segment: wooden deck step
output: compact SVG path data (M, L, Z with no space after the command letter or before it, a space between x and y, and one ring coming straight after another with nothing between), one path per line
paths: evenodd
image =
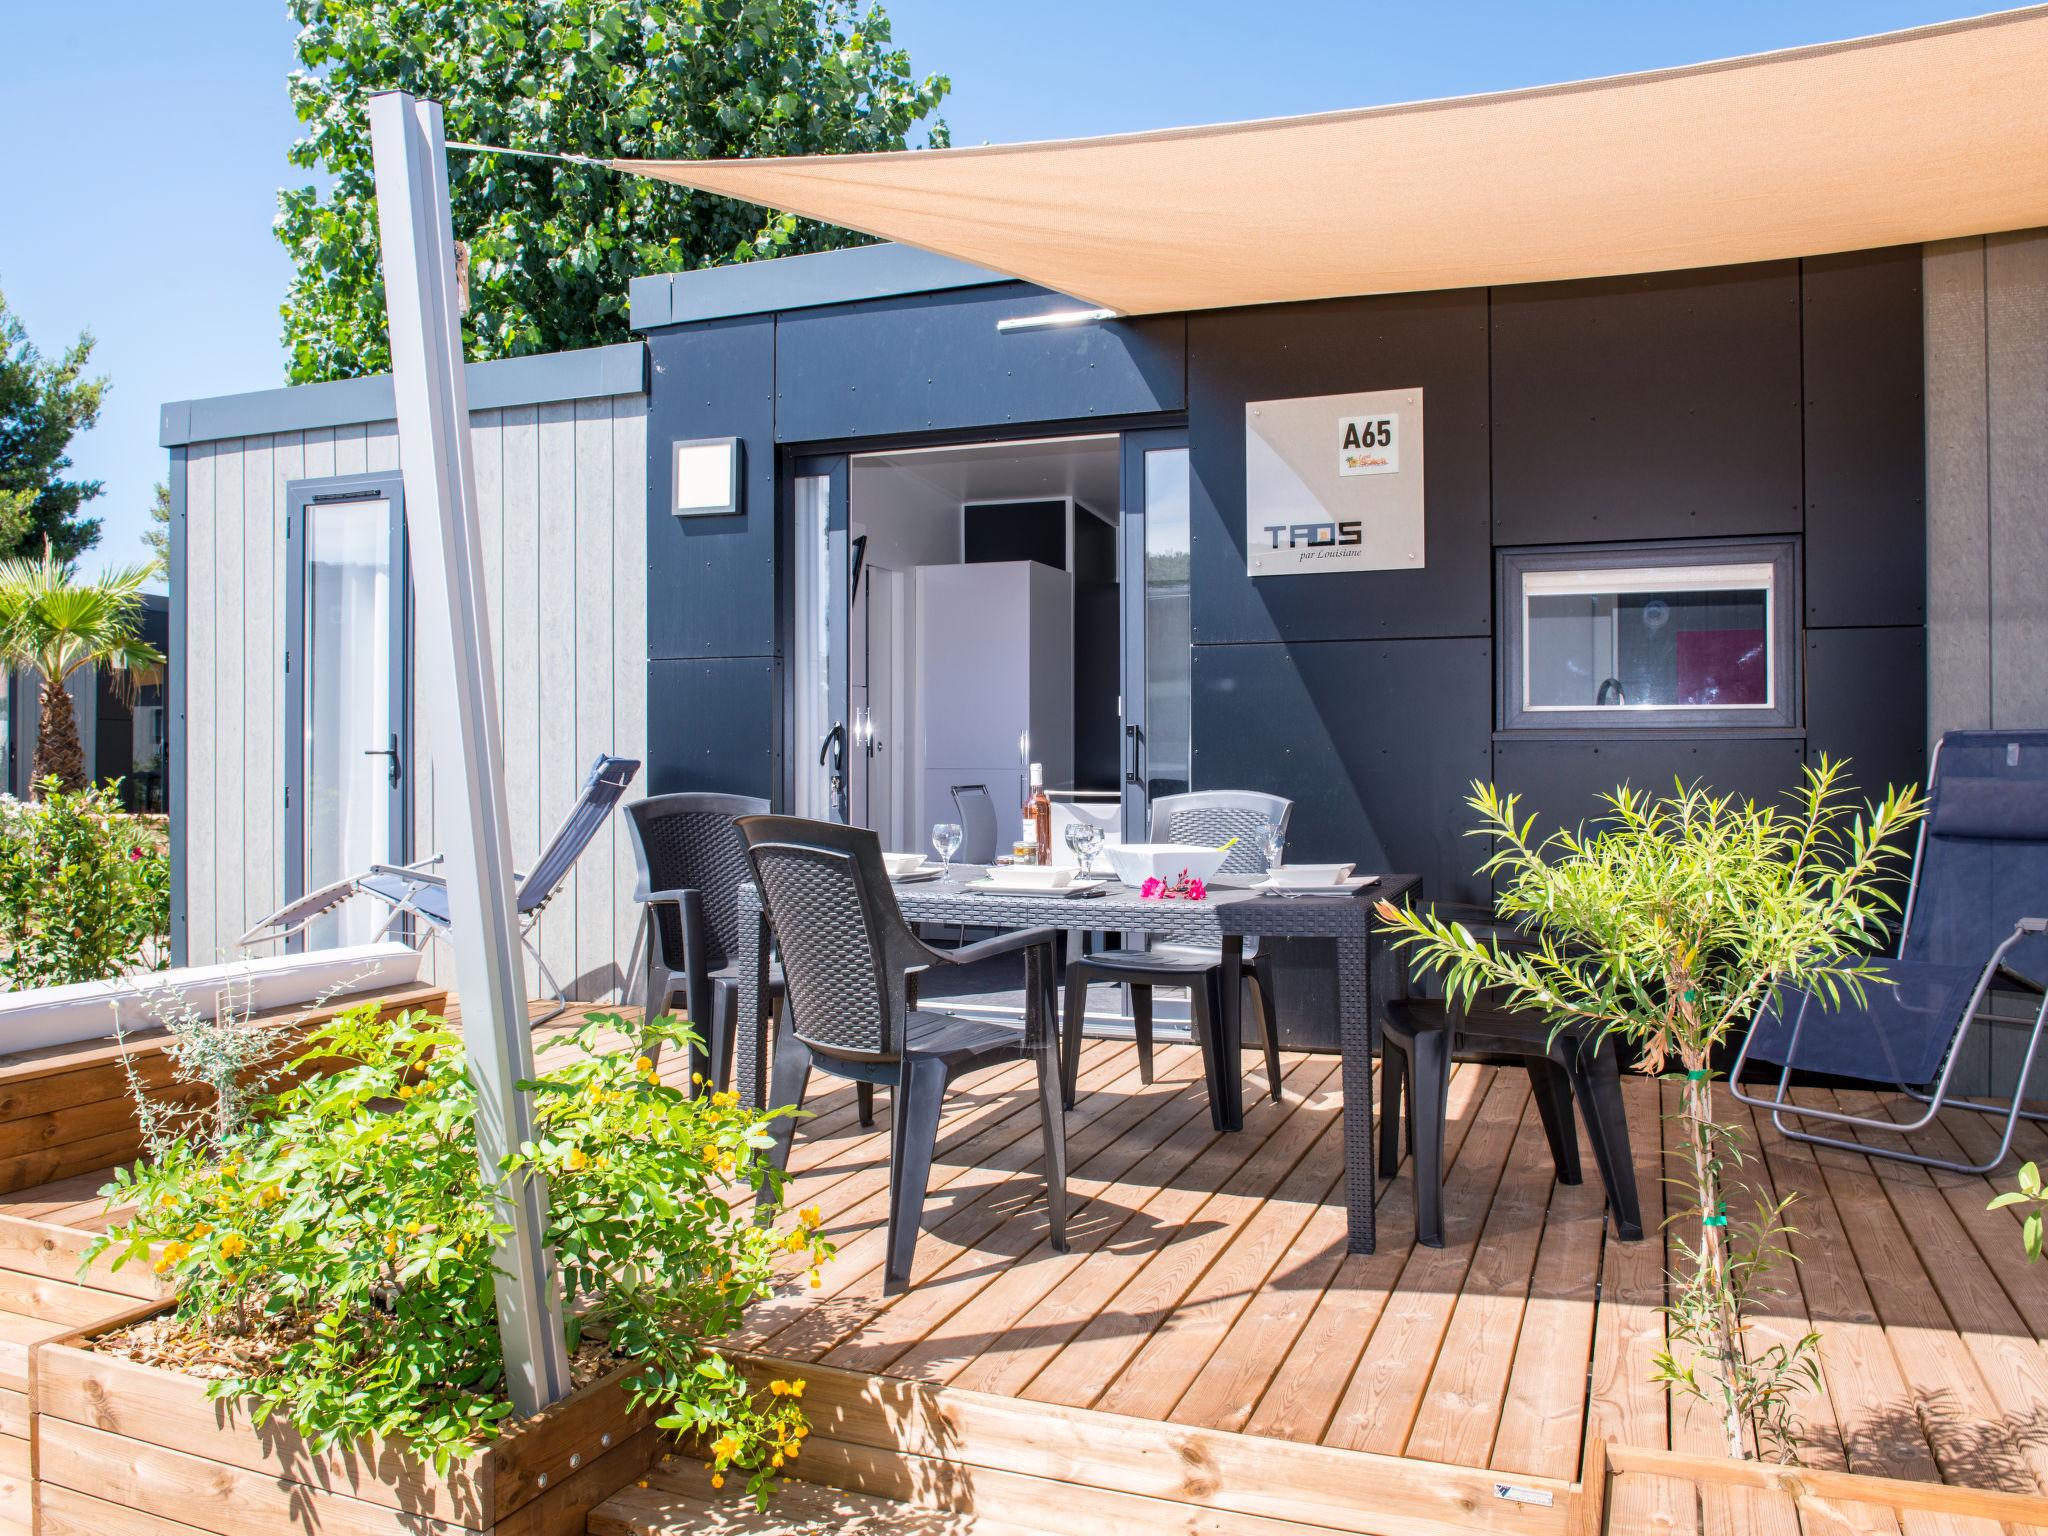
M728 1536L874 1536L899 1532L904 1536L1029 1536L1039 1528L800 1481L786 1482L765 1511L758 1511L734 1478L722 1491L711 1489L708 1472L698 1463L679 1460L653 1471L642 1486L628 1487L589 1513L586 1529L590 1536L681 1536L715 1532Z

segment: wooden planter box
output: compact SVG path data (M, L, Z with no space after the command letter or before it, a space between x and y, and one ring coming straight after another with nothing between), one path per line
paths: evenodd
M37 1530L45 1536L270 1536L299 1530L330 1536L463 1536L480 1531L515 1536L582 1536L588 1510L643 1474L659 1455L664 1439L651 1409L629 1410L624 1368L586 1387L441 1474L396 1446L315 1455L288 1425L253 1426L245 1405L208 1399L203 1380L92 1351L83 1346L99 1329L62 1336L34 1347L30 1382ZM135 1310L122 1323L153 1315L158 1306Z

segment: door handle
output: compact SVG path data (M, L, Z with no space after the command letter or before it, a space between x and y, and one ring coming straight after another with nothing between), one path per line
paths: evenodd
M363 756L382 756L388 758L388 782L391 787L397 787L401 779L401 762L399 750L399 739L394 731L389 737L389 747L382 749L364 749Z
M1143 785L1142 756L1143 736L1141 728L1135 724L1127 724L1125 728L1129 752L1126 774L1126 783L1130 785Z
M846 770L847 731L843 722L835 722L822 741L818 762L821 767L830 764L829 790L832 812L842 824L849 819Z

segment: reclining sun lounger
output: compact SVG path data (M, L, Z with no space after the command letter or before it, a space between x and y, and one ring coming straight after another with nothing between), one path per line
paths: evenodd
M452 925L445 876L437 871L442 854L404 865L375 864L362 873L309 892L259 922L238 940L241 947L299 937L311 922L359 894L387 904L390 913L373 937L383 938L411 919L421 948L433 936L447 933ZM575 805L530 872L517 875L516 908L522 943L535 962L553 1000L566 1004L566 993L551 973L531 935L546 904L564 882L577 859L594 838L638 772L639 761L601 755L586 780Z
M1784 996L1758 1017L1730 1073L1731 1089L1742 1102L1771 1111L1779 1131L1798 1140L1964 1172L1989 1172L2005 1161L2019 1118L2048 1119L2021 1107L2048 1018L2048 731L1957 731L1942 736L1932 763L1927 815L1920 829L1897 957L1882 963L1889 984L1868 984L1863 1004L1844 992L1837 1007L1807 993ZM1985 1103L1953 1096L1957 1063L1994 983L2038 999L2009 1102ZM1928 1125L1944 1107L2004 1115L2006 1124L1995 1156L1976 1164L1830 1136L1793 1122L1865 1128L1896 1137ZM1793 1070L1883 1084L1924 1104L1924 1113L1910 1123L1796 1103L1787 1094ZM1744 1089L1741 1073L1751 1060L1781 1067L1774 1090Z

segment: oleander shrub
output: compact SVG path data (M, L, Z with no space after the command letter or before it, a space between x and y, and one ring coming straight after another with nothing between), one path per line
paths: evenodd
M98 980L167 964L170 884L169 859L159 823L123 812L114 783L66 792L52 779L39 784L40 801L0 803L0 976L13 989Z
M772 1114L744 1110L730 1092L692 1096L659 1080L654 1057L686 1049L685 1025L596 1016L550 1051L551 1066L532 1083L537 1133L487 1182L476 1154L476 1100L459 1034L430 1014L379 1020L374 1003L344 1013L308 1037L305 1054L324 1070L264 1100L221 1142L206 1127L165 1142L138 1168L118 1171L108 1197L137 1211L94 1246L122 1263L148 1263L176 1289L175 1311L150 1340L108 1343L136 1357L175 1361L210 1378L214 1395L254 1398L258 1422L280 1414L320 1448L399 1436L442 1466L498 1435L510 1415L495 1309L502 1183L539 1174L548 1182L548 1240L559 1262L578 1383L630 1363L633 1401L655 1403L664 1426L698 1436L721 1478L735 1468L762 1499L806 1435L799 1382L758 1392L712 1348L770 1288L778 1265L813 1272L831 1255L812 1210L778 1224L758 1224L744 1197L757 1184L779 1198L784 1179L766 1160Z

